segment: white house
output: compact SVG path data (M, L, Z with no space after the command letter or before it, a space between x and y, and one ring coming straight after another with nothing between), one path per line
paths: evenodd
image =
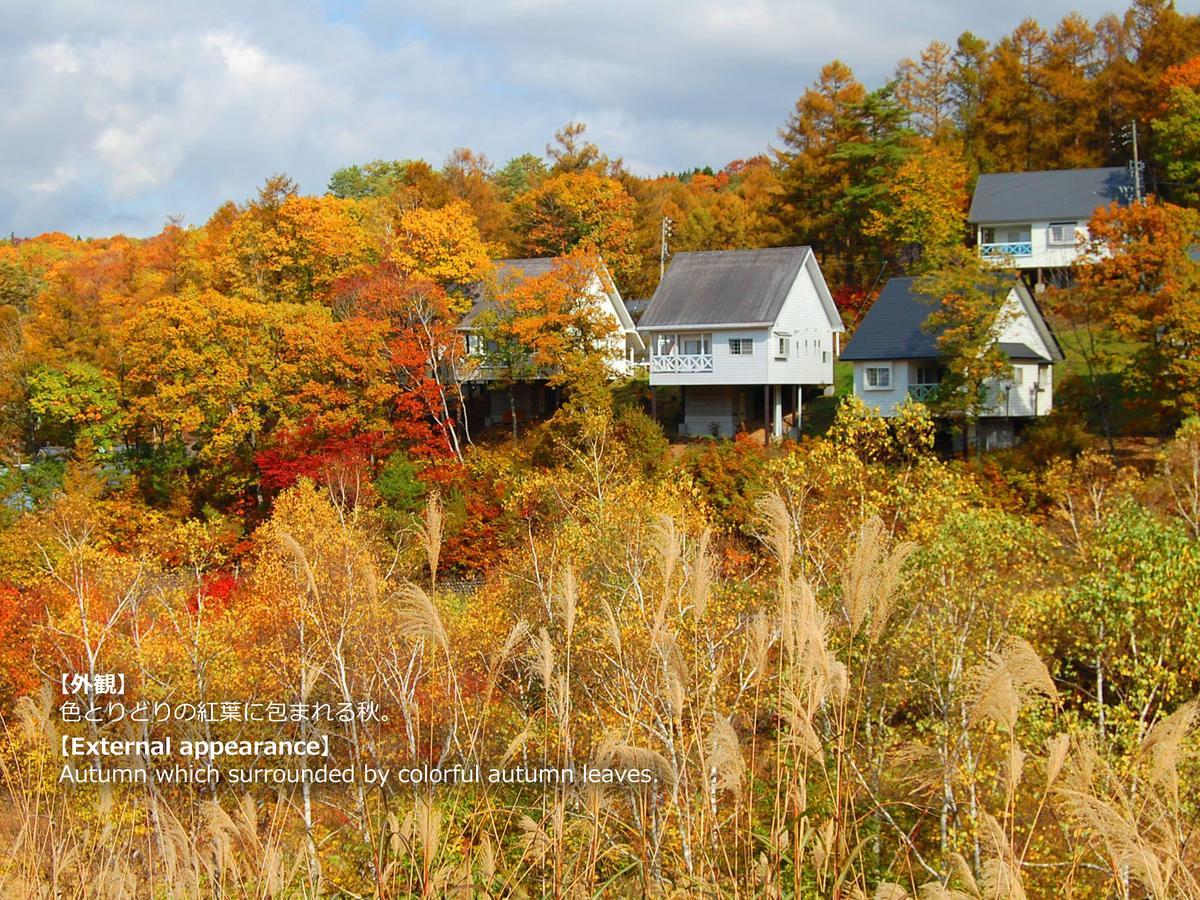
M985 174L978 178L968 218L976 232L977 245L982 256L1004 266L1025 270L1036 270L1036 283L1040 286L1051 275L1070 268L1079 260L1082 242L1088 239L1087 223L1097 208L1114 203L1127 204L1133 199L1133 187L1129 172L1124 167Z
M803 386L833 384L833 366L844 325L810 247L788 247L756 250L677 253L638 324L649 346L649 377L652 390L667 386L680 387L682 410L681 432L690 435L730 436L743 427L769 426L768 434L782 437L786 421L798 429Z
M459 323L458 329L466 342L467 364L456 375L463 384L476 424L499 424L512 416L515 405L518 417L534 417L551 412L558 402L557 392L546 387L548 372L517 386L501 395L488 389L499 374L486 365L485 338L479 334L480 317L496 309L494 298L481 284L472 289L472 306ZM602 352L614 377L626 377L632 372L635 360L645 352L643 341L604 263L600 261L589 280L579 303L592 305L601 316L611 322L612 329L598 350ZM494 260L496 283L501 286L550 274L559 262L556 257Z
M937 344L938 332L925 327L926 320L939 306L932 298L915 293L913 278L894 278L887 282L840 357L854 364L854 394L885 417L895 416L898 407L908 398L923 402L931 400L939 390L942 372ZM978 428L978 441L988 449L1011 445L1023 421L1050 413L1053 405L1052 365L1064 357L1031 292L1020 279L1015 278L996 320L1000 327L994 339L1012 364L1008 377L991 384Z

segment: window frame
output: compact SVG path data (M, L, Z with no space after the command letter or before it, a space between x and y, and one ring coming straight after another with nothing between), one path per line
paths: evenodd
M712 332L680 332L677 336L677 344L680 356L712 356ZM694 342L699 344L699 351L694 353L688 351L687 345Z
M893 367L891 363L883 363L885 364L867 365L863 367L863 372L862 383L864 391L890 391L894 389L893 372ZM881 371L886 373L886 384L882 384L877 383L873 385L870 382L870 373L873 371Z
M774 358L777 360L786 360L790 358L791 342L791 335L786 333L778 332L774 332L772 336L774 340Z
M1075 245L1078 235L1078 229L1079 225L1078 221L1063 221L1061 222L1050 222L1047 228L1047 245L1053 247L1069 247ZM1055 239L1055 229L1062 229L1064 228L1070 228L1070 235L1069 239Z
M728 341L729 354L732 356L754 356L754 342L752 338L740 337L730 337Z

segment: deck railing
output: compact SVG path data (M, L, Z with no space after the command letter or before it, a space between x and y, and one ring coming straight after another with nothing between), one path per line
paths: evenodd
M692 373L711 372L713 368L713 354L697 354L693 355L673 354L671 355L657 355L652 357L650 361L650 372L655 373Z
M988 243L980 244L980 253L985 258L1008 257L1025 257L1033 255L1032 244L1029 240L1022 242Z
M918 402L927 402L935 397L940 386L938 383L931 384L914 384L909 386L908 391L909 397Z

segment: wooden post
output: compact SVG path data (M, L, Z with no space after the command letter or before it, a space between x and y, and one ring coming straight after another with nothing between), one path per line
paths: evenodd
M802 386L798 385L795 388L795 414L794 421L797 437L799 438L802 427Z
M655 386L650 386L650 395L651 417L653 421L658 422L657 412L656 391Z
M771 436L771 414L772 412L770 398L771 389L769 384L764 386L764 445L769 447Z

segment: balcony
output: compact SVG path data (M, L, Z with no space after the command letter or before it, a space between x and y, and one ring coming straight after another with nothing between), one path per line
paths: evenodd
M940 387L939 383L932 383L928 384L913 384L908 387L908 395L912 400L923 403L926 403L935 398Z
M713 371L713 357L711 353L690 355L677 354L653 356L650 361L650 373L703 373Z
M1018 241L1020 242L984 243L979 245L981 256L985 258L1000 258L1011 257L1016 258L1033 256L1032 241Z

